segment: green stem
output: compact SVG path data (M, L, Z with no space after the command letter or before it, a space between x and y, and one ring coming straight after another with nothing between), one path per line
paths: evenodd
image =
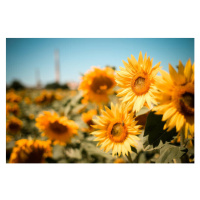
M133 162L129 151L127 156L126 154L127 160L128 158L129 163L133 163Z
M180 142L181 146L184 146L185 144L185 129L183 127L180 133Z

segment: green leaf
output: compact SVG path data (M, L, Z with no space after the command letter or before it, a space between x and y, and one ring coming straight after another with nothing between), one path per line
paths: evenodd
M186 148L180 147L174 145L168 144L164 145L160 150L160 155L158 159L157 158L156 163L170 163L175 161L180 160L180 158L184 155L185 155L188 150Z
M143 140L143 146L145 150L150 150L148 151L155 149L160 149L165 143L169 143L176 135L177 137L177 133L175 128L174 127L171 131L167 132L167 130L163 130L163 129L165 122L162 121L162 115L157 115L153 112L151 111L148 116L145 128Z
M81 100L83 97L82 98L82 93L80 92L78 92L77 95L75 95L72 99L71 97L71 102L69 103L73 106L76 106L77 104L81 104Z
M54 145L53 148L53 154L52 159L57 161L58 160L59 160L65 157L64 152L64 146L58 145Z
M47 163L56 163L58 162L54 159L50 157L48 157L45 159Z
M131 146L132 153L133 152L137 154L137 149L136 148Z
M70 148L65 151L65 152L68 157L72 159L76 159L81 160L82 158L81 152L80 149L76 149Z
M110 155L109 153L105 153L102 149L101 151L99 147L98 149L96 146L96 144L88 142L82 142L81 145L81 151L84 150L86 151L89 156L94 155L99 157L103 157L109 160L112 160L113 158L110 152Z

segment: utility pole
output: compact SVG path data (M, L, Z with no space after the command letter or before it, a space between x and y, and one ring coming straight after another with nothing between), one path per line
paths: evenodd
M60 68L59 64L60 66L59 59L59 50L55 50L54 54L55 58L55 79L56 83L59 83L60 81L60 71L59 66Z
M41 88L41 83L40 78L39 69L37 69L35 75L36 73L36 88L39 89Z

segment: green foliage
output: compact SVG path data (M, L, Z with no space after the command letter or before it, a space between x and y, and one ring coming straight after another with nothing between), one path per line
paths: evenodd
M113 69L114 70L116 70L116 67L114 66L107 65L104 67L109 67Z
M22 138L28 138L44 140L49 139L40 135L42 133L36 128L35 123L36 123L35 119L43 110L51 111L53 110L62 116L65 116L72 120L74 120L79 127L78 134L72 138L70 143L65 146L57 145L52 144L53 152L53 156L50 158L46 158L46 162L51 163L113 163L117 156L112 157L112 150L106 153L98 147L96 145L95 136L91 135L87 130L88 126L82 119L82 113L92 109L97 109L91 102L87 106L81 103L82 98L82 93L76 90L76 94L71 95L70 91L64 90L65 94L63 99L55 101L48 105L37 105L33 100L31 104L26 104L24 100L19 103L20 111L20 115L18 116L23 122L23 126L19 135L16 135L11 141L6 144L6 158L8 162L11 153L14 146L14 142ZM181 147L179 142L171 144L170 142L177 136L175 129L169 132L163 130L164 123L161 115L156 115L144 106L137 114L136 118L139 124L142 122L143 127L146 127L138 137L140 138L137 148L131 147L132 152L131 157L133 163L183 163L194 162L194 148L188 146L190 142L190 146L192 145L194 140L190 141L186 142L185 145L188 149ZM36 90L26 90L24 93L24 97L28 96L32 100L39 95L40 91ZM112 103L117 103L117 97L112 94L111 99ZM127 158L120 155L124 160L128 162ZM30 118L30 115L34 115L34 118ZM21 94L20 90L19 94Z
M8 86L8 89L21 90L25 89L25 87L20 81L16 80L15 80L10 84L12 85Z
M136 148L131 146L132 153L133 152L137 154L137 149Z
M68 85L64 84L62 85L56 82L52 83L50 83L45 86L45 89L69 89Z
M162 115L157 115L153 112L150 112L147 118L147 120L144 133L143 142L143 146L145 150L148 150L159 149L165 144L170 142L177 134L176 130L174 127L171 131L167 132L166 130L163 130L163 125L164 127L165 122L162 121Z
M72 117L73 117L73 115L77 114L79 110L81 110L84 106L85 105L81 104L82 96L81 92L77 92L79 93L75 96L66 100L64 112L65 114L65 116Z
M171 144L167 144L163 146L160 150L160 155L158 159L157 158L156 163L169 163L176 162L174 163L178 162L176 161L181 162L181 157L187 153L187 149L183 147L179 147Z

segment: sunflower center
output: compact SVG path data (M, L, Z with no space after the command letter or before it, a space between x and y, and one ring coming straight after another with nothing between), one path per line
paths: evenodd
M149 79L145 76L143 75L145 74L139 74L137 75L132 78L131 87L134 92L138 95L141 95L145 93L149 90L150 84L150 83Z
M66 132L67 131L67 127L61 124L57 121L56 121L52 123L51 122L49 126L52 131L58 134L62 134Z
M123 133L124 129L124 128L121 123L116 123L115 125L114 123L113 129L112 127L111 133L113 136L117 136L118 137Z
M117 142L123 142L125 139L127 135L127 131L125 126L123 126L125 125L119 122L115 123L114 124L112 123L109 125L108 130L109 137L112 141Z
M184 114L189 115L194 115L194 94L187 92L186 92L181 96L180 101L181 110Z
M90 128L91 125L95 125L94 124L92 120L89 120L88 119L87 124Z
M10 123L9 125L9 129L12 131L16 131L20 130L20 125L17 123Z
M112 87L113 84L111 79L105 76L98 76L100 77L95 77L92 82L91 86L90 86L92 91L95 93L100 94L105 94L108 89Z
M138 89L138 90L142 89L145 85L145 78L141 77L139 77L135 80L134 85L134 87Z
M32 150L28 153L22 150L19 155L19 162L24 163L40 163L44 162L43 153L44 155L44 149L43 149L37 148L39 149L30 149Z

